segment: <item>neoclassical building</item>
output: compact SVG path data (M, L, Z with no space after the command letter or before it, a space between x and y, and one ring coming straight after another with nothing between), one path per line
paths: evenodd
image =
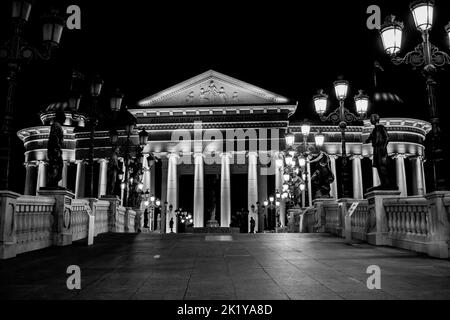
M296 135L296 145L303 142L299 123L289 120L298 107L296 102L279 95L220 73L211 70L143 99L127 110L137 119L137 125L130 137L133 143L138 144L138 133L144 129L149 133L148 143L143 150L143 160L150 156L156 161L144 161L143 189L154 195L173 209L166 218L169 222L176 208L183 208L192 213L195 227L203 227L213 217L225 228L231 225L237 212L250 211L270 197L283 183L279 159L286 147L284 137L288 128ZM431 125L426 121L404 118L384 118L381 113L382 121L391 136L388 151L392 159L392 170L402 195L425 195L424 160L424 142ZM87 164L89 145L89 133L76 129L84 126L86 119L82 114L68 109L66 113L63 179L59 185L72 190L78 198L87 197ZM46 184L46 152L48 136L55 111L48 110L41 115L42 124L20 130L17 134L24 143L26 176L24 194L33 195ZM372 128L368 120L357 126L350 126L347 130L347 151L351 156L351 188L354 199L362 199L367 188L378 184L378 174L371 166L372 146L364 143ZM106 194L108 161L111 153L111 146L108 130L96 130L94 154L95 162L94 174L95 195L99 197ZM326 136L323 150L330 156L332 169L337 178L332 185L332 196L339 198L341 138L339 128L334 125L313 125L308 140L312 144L314 132L320 131ZM312 193L309 185L305 205L311 205ZM125 130L119 130L119 140L126 140ZM116 187L118 196L123 197L123 191ZM280 213L285 212L283 201L280 206ZM281 224L285 223L283 213Z

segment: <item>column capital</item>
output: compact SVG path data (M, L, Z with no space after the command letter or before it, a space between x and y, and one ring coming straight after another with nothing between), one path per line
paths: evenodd
M106 163L104 162L108 163L109 161L110 160L103 158L101 158L97 160L99 164L100 163Z
M221 158L225 158L226 157L230 158L232 157L232 153L230 152L222 152L220 155Z
M350 160L358 159L362 160L364 157L365 156L359 155L354 155L350 157Z
M180 157L179 153L170 153L167 155L167 159L171 160L170 159L172 158L179 159Z
M258 157L258 152L256 151L250 151L248 152L247 153L247 157L253 156Z
M75 160L75 163L78 164L85 164L86 163L85 160Z
M336 160L340 157L336 154L328 154L329 158L335 160Z
M200 152L194 152L193 155L194 160L195 158L201 156L199 157L205 158L205 154Z
M408 158L408 155L400 153L396 153L391 156L393 160L394 159L400 158L403 159Z
M24 168L31 167L37 167L38 165L39 164L34 161L28 161L30 162L26 162L22 164L26 167Z
M426 158L422 155L415 155L408 157L413 160L415 160L424 161L425 159Z

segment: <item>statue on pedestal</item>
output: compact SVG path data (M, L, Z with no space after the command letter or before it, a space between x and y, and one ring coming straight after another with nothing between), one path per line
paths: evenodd
M333 173L331 169L329 156L321 150L317 157L310 161L310 163L317 163L317 167L315 171L311 175L311 182L315 187L316 191L315 192L315 199L322 198L330 198L331 184L335 178Z
M54 189L58 188L58 184L62 177L63 163L62 154L62 150L64 139L64 132L62 126L66 120L65 114L62 108L61 108L56 111L54 120L51 126L48 143L47 150L48 163L47 188Z
M107 190L107 195L113 195L115 194L115 190L117 178L117 175L122 172L122 171L119 165L118 154L119 156L119 148L114 146L113 151L108 163L107 174L107 183L108 181Z
M381 184L380 185L370 189L370 190L383 189L398 189L398 187L392 185L391 180L389 177L388 168L388 159L387 146L389 142L389 135L385 127L378 122L380 122L380 118L378 114L372 114L370 118L371 124L375 126L370 135L366 140L365 143L369 143L372 142L373 152L373 167L377 168Z

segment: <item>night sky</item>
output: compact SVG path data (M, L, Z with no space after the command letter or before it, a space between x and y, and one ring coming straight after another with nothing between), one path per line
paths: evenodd
M373 62L378 60L386 71L378 77L380 88L396 93L404 100L405 104L389 105L372 105L370 112L378 112L382 117L395 116L428 119L425 85L420 73L412 71L408 66L394 67L385 55L377 32L366 28L367 5L376 4L381 7L383 17L392 13L405 23L405 30L402 55L419 43L421 34L416 31L409 9L409 1L312 1L307 5L302 1L195 1L82 1L37 1L32 11L27 33L29 41L39 45L40 37L39 17L51 3L64 10L69 4L79 4L82 12L82 30L64 30L60 48L49 62L37 62L23 68L19 82L15 124L18 129L39 124L38 112L52 102L66 100L69 91L71 71L75 66L88 75L98 72L105 79L104 95L105 99L118 86L125 94L125 103L131 108L141 99L205 71L212 69L298 101L299 107L294 117L298 122L305 118L319 122L313 111L312 97L320 87L332 96L332 83L340 75L351 82L350 98L361 88L373 93ZM449 43L443 28L450 20L449 1L438 0L436 6L435 25L431 33L431 41L449 53ZM450 99L446 93L449 87L449 69L439 74L438 102L445 127ZM9 29L10 1L0 1L0 39L6 39ZM2 77L1 95L5 97L5 68L3 63L0 70ZM22 150L16 150L18 166L23 161ZM17 190L22 191L23 178L18 177ZM348 106L353 109L353 102L349 98Z

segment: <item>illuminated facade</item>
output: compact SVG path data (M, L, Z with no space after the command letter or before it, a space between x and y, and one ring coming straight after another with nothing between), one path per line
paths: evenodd
M194 227L204 227L209 219L215 218L223 228L231 225L237 211L246 211L257 220L259 207L277 189L281 190L282 176L275 160L282 155L285 145L284 136L288 127L296 135L296 144L302 143L300 125L288 119L297 111L297 103L286 98L214 71L208 71L142 100L128 111L137 118L137 126L130 138L137 144L139 131L145 129L149 134L148 143L143 150L144 160L152 153L157 161L144 161L143 190L147 190L173 209L166 215L166 230L177 208L182 207L193 213ZM430 123L421 120L402 118L382 118L381 123L387 127L391 139L388 148L397 182L402 195L422 195L426 193L423 162L425 137L430 128ZM60 185L71 189L79 199L86 196L87 165L90 133L77 130L77 126L84 126L85 118L80 113L68 111L65 126L64 167L63 178ZM18 135L24 142L26 177L24 194L33 195L46 184L46 144L54 111L49 110L40 115L43 125L19 130ZM371 166L372 146L364 143L372 128L368 120L358 126L350 126L347 130L347 153L351 156L352 198L359 199L364 197L365 189L378 184L378 174ZM108 130L97 130L95 137L95 194L99 197L106 194L107 178L107 165L111 150ZM311 125L311 133L321 131L325 136L324 151L330 155L332 169L339 180L341 143L339 127L331 125ZM280 223L285 226L285 205L280 203ZM333 197L339 198L338 182L334 180L331 193ZM123 130L119 132L120 140L127 139ZM305 205L311 204L311 188ZM123 197L123 192L116 188L118 197ZM256 230L263 228L260 223L256 223ZM307 140L314 141L312 134ZM301 115L301 109L296 113Z

